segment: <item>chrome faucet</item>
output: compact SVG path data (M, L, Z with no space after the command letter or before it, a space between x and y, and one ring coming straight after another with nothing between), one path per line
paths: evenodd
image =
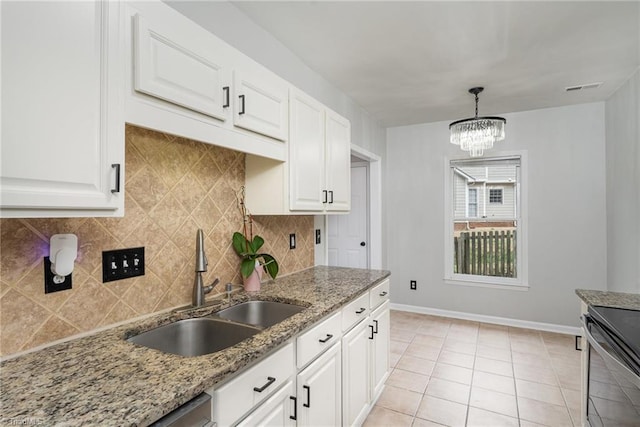
M196 256L195 277L192 298L192 305L195 307L199 307L203 305L205 295L213 290L214 286L219 282L219 278L216 278L213 283L207 286L203 285L202 273L207 271L208 262L204 250L204 235L202 229L198 229L196 240Z

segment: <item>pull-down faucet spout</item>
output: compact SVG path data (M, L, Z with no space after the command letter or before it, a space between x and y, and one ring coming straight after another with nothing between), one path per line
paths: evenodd
M212 284L207 286L203 285L202 273L207 271L208 262L204 250L204 235L202 229L198 229L196 240L196 254L195 277L192 298L192 305L195 307L199 307L203 305L205 295L213 290L214 286L220 281L217 277Z

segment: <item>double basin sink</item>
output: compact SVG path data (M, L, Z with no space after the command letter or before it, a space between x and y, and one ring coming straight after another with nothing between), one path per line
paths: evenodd
M130 342L167 353L190 357L199 356L223 350L236 344L258 333L262 330L278 323L305 309L297 305L267 301L248 301L222 310L209 317L194 318L181 320L139 334L128 339Z

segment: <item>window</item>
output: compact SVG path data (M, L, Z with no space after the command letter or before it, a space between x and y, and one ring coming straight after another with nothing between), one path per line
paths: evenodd
M523 154L518 155L476 159L459 159L447 161L445 217L447 234L445 252L445 278L452 282L477 283L492 286L526 286L526 256L523 193Z
M503 189L501 188L490 188L489 191L489 203L503 204Z
M468 191L468 216L471 217L476 217L478 216L477 205L477 189L471 187Z

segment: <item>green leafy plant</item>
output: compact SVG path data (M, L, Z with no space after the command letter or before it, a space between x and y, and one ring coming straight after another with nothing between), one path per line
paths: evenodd
M234 232L232 240L233 247L237 254L242 258L241 267L241 275L246 278L252 274L256 266L256 260L264 267L269 276L275 279L278 273L279 269L278 263L272 255L258 252L264 243L264 239L257 235L250 240L239 232Z
M279 269L278 263L272 255L258 252L264 244L264 239L258 235L253 236L253 219L251 215L248 211L245 204L245 188L243 185L236 195L239 208L243 218L243 233L235 232L232 237L232 245L236 253L242 258L241 265L241 273L244 278L248 278L253 272L256 267L256 260L263 267L272 279L276 279Z

